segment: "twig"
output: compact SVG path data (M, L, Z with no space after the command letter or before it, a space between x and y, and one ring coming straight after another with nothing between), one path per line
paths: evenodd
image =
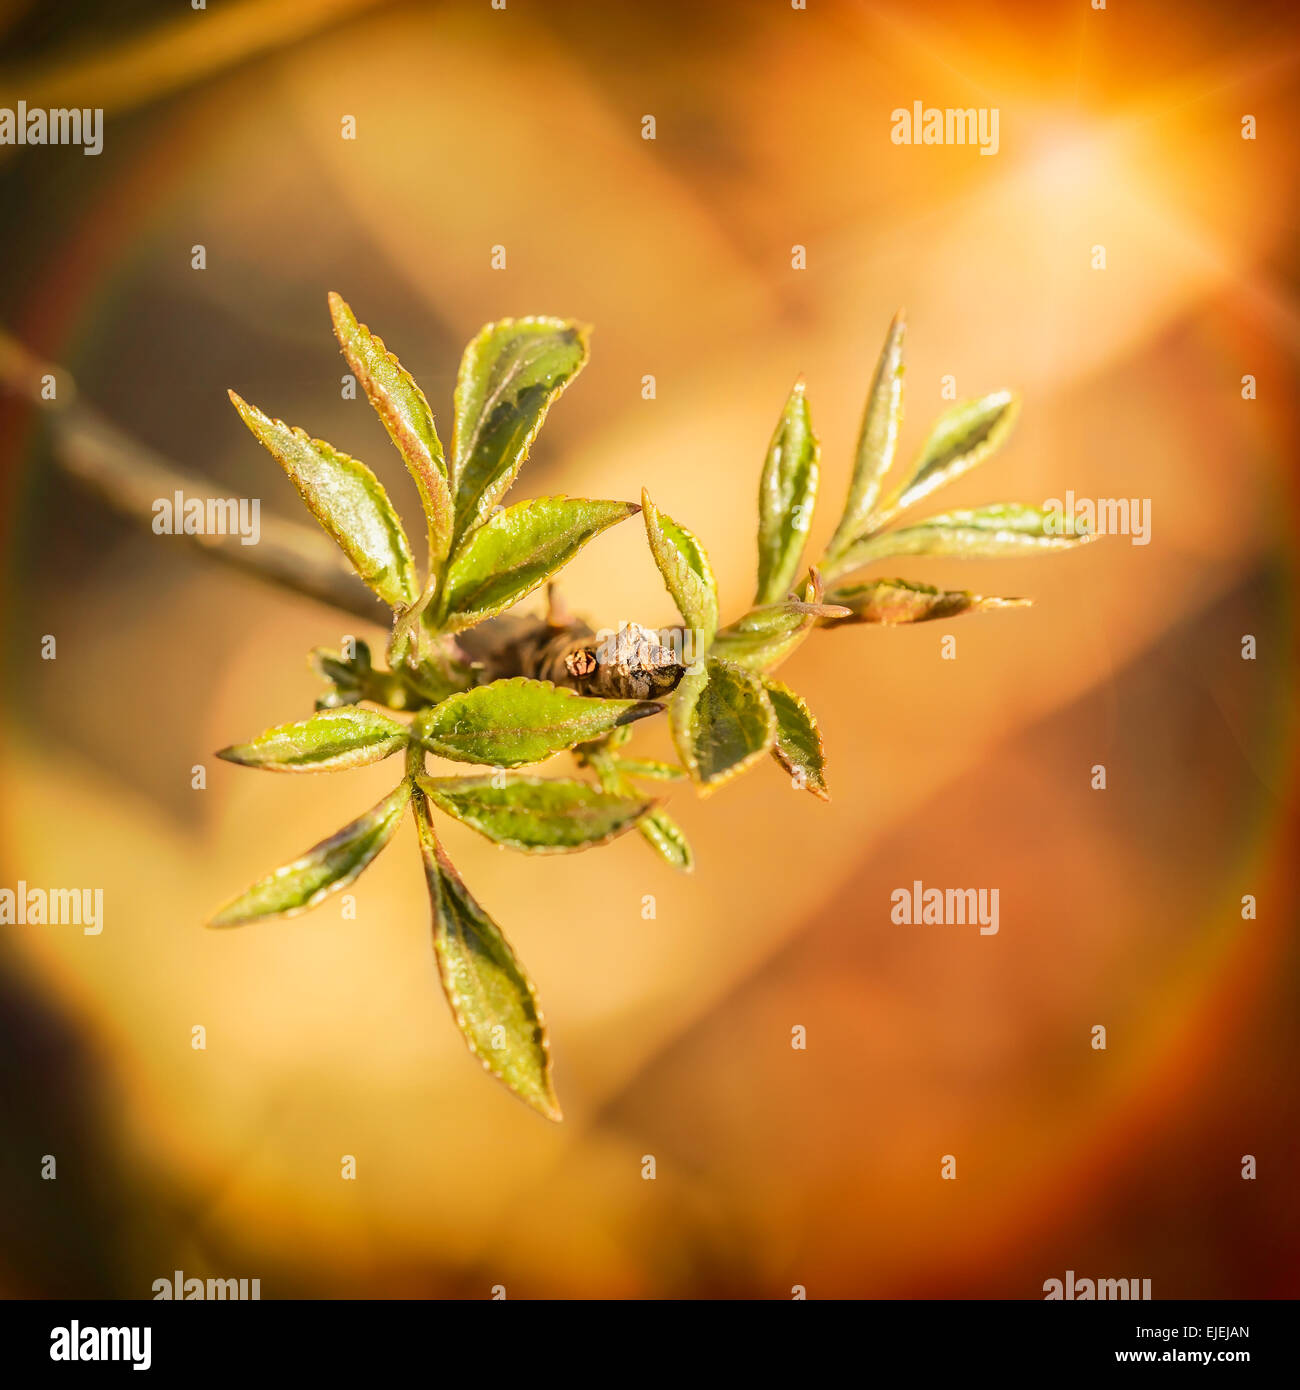
M12 337L0 329L0 387L40 408L50 419L52 459L61 470L120 515L145 526L152 526L155 501L182 492L188 497L207 498L213 490L210 481L186 473L149 448L136 441L79 398L70 374L37 358ZM350 616L387 627L387 613L380 601L369 593L323 533L275 517L262 519L258 544L246 545L234 534L191 535L186 538L211 556L258 578L323 603ZM42 400L42 379L53 376L60 397L55 401Z

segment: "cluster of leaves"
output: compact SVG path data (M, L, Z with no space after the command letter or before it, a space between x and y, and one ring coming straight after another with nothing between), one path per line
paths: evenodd
M854 573L879 560L902 555L1008 556L1077 545L1093 538L1074 517L1062 517L1041 506L1003 503L896 524L917 503L982 462L1007 438L1018 411L1018 398L1005 390L957 405L937 421L913 463L888 495L883 489L894 465L902 419L904 322L901 313L892 323L877 365L861 424L850 485L840 520L819 562L795 590L816 502L820 452L802 379L791 390L769 446L760 481L757 584L751 608L734 622L719 628L717 587L704 549L695 535L657 510L643 493L644 517L656 562L683 619L695 635L697 661L677 690L669 713L672 732L681 761L704 793L741 772L770 752L791 775L794 786L827 800L824 748L817 724L803 699L769 674L816 628L863 624L899 625L951 618L963 613L1028 604L1026 599L988 597L896 579L851 580Z
M760 490L758 583L752 607L735 622L719 627L717 588L706 553L694 536L653 504L553 497L502 505L548 410L587 361L587 331L571 321L537 317L489 323L465 349L455 388L452 455L445 455L426 398L406 371L336 294L329 298L341 350L417 484L426 523L428 563L421 581L406 532L377 477L361 462L231 396L245 423L283 468L312 512L394 616L385 669L375 668L368 648L312 654L329 687L313 714L220 752L233 763L280 772L333 772L405 754L405 774L382 802L249 888L211 921L222 927L302 913L352 883L391 839L408 807L414 816L433 912L433 945L444 990L468 1046L489 1071L543 1115L559 1119L544 1023L534 989L501 930L470 893L438 840L433 811L452 817L497 844L528 853L572 852L601 845L635 827L667 862L689 871L692 854L680 829L643 785L688 778L706 792L771 752L798 785L826 798L825 759L818 727L803 700L769 674L818 625L915 622L1013 602L892 580L843 585L842 577L879 558L902 554L1001 554L1086 540L1077 530L1056 534L1041 509L1013 505L958 512L895 528L900 513L986 457L1005 437L1016 407L1002 392L954 409L936 425L908 479L881 505L881 483L892 464L901 417L902 323L893 324L870 392L845 512L822 560L794 590L816 494L819 449L801 382L791 392L767 453ZM545 583L597 534L641 510L652 553L691 641L693 661L669 702L596 697L527 676L491 679L465 655L455 636L498 615ZM632 723L666 709L683 767L624 755ZM517 771L566 750L591 777L540 777ZM426 755L491 770L475 775L429 777Z

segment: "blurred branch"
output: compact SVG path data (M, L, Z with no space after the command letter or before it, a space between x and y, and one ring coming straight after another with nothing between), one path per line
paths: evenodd
M40 408L50 419L52 459L61 470L123 518L151 528L155 501L182 492L188 497L211 497L212 484L200 476L189 475L115 426L93 407L79 400L70 374L35 357L0 328L0 389ZM191 535L186 538L207 554L249 574L332 607L352 617L387 626L387 611L363 586L331 542L321 532L271 516L262 519L259 543L245 546L238 535ZM49 376L56 381L59 400L42 400L42 381Z
M382 4L386 0L247 0L200 13L186 6L182 14L105 50L54 59L48 68L18 72L11 70L0 73L0 105L14 105L20 95L33 107L102 107L111 116L142 105L259 55L305 39L335 23Z

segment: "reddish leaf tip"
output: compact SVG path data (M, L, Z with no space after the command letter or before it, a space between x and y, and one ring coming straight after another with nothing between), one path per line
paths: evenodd
M666 704L650 701L641 701L629 708L620 715L616 725L621 726L663 712L666 708Z

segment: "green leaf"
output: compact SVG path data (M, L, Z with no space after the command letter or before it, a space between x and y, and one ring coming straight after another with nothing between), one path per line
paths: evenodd
M505 775L489 777L421 779L420 788L438 808L497 843L523 851L539 853L577 851L601 845L630 829L655 803L650 799L600 790L586 781Z
M618 770L624 775L636 778L661 781L684 780L688 775L684 769L673 764L652 760L629 759L620 757L617 762Z
M983 597L967 591L945 591L931 586L892 578L836 588L827 596L829 600L849 610L847 615L822 620L820 626L831 627L865 623L887 625L909 624L951 618L966 612L1029 605L1031 600L1020 598Z
M588 361L587 329L571 321L556 318L532 317L487 324L465 349L455 390L455 438L451 474L455 497L457 547L467 534L485 520L513 482L552 403Z
M387 670L373 668L367 644L357 641L355 658L345 658L341 653L322 648L313 649L309 659L312 667L330 684L330 688L315 701L318 711L367 701L395 710L412 710L434 703L452 693L469 688L475 683L475 672L452 638L442 639L426 633L419 652L408 651L396 668Z
M253 434L278 461L318 521L342 549L365 582L392 608L408 607L418 595L419 587L409 542L400 521L378 479L363 463L337 451L323 441L310 439L305 432L269 418L231 391L229 397Z
M1009 434L1019 410L1019 398L1009 391L999 391L979 399L957 405L943 415L935 425L921 452L912 477L884 510L893 515L912 505L945 484L954 480L980 463L997 449Z
M270 729L248 743L219 750L217 756L233 763L283 772L315 772L348 768L381 761L407 744L407 729L403 724L378 713L354 706L323 710L306 719Z
M670 707L670 726L680 757L701 789L710 791L744 770L771 748L776 736L776 717L760 678L738 664L710 657L698 668L687 672Z
M694 634L696 659L703 658L711 644L718 624L718 601L716 583L705 552L692 533L658 510L644 489L642 499L643 513L649 542L655 562L687 628Z
M870 538L851 548L842 569L851 569L885 557L900 555L950 555L998 557L1071 547L1095 539L1079 521L1038 506L1023 504L999 504L977 509L952 512Z
M615 750L627 744L633 736L634 730L631 725L623 725L613 731L594 746L599 749Z
M549 1047L544 1020L534 988L502 932L468 891L454 867L436 841L426 799L417 794L414 805L423 863L433 911L433 943L440 977L455 1021L472 1054L519 1098L548 1119L559 1121L562 1116L552 1083Z
M652 809L637 821L638 831L651 847L670 865L686 873L692 872L694 865L693 856L686 838L677 823L665 812L659 809ZM625 796L635 796L635 789L624 771L633 766L667 767L667 764L636 764L597 747L584 752L585 759L596 773L604 791Z
M903 350L905 331L904 315L900 310L891 324L873 376L858 439L854 469L842 517L827 551L828 561L842 554L865 529L878 499L883 480L892 466L903 415Z
M529 500L497 513L471 534L448 570L439 629L456 633L504 610L535 589L567 563L597 534L641 510L635 503L554 497Z
M847 616L847 609L833 604L790 599L756 608L718 631L712 649L718 657L760 672L771 669L791 653L819 621Z
M326 896L351 884L387 844L397 827L411 793L411 783L405 778L391 794L368 812L318 844L297 859L261 879L212 918L210 926L224 927L272 917L293 917L318 905Z
M417 385L379 338L358 322L347 303L333 291L328 297L335 332L347 361L404 460L419 490L427 525L431 576L439 575L450 547L454 518L445 457L427 400Z
M805 701L788 687L771 680L764 680L764 686L776 716L777 729L773 755L800 787L822 800L830 800L825 778L825 756L819 728Z
M316 700L317 710L357 703L368 697L368 687L374 676L369 645L357 639L354 655L349 658L340 653L319 646L309 653L309 665L329 686L328 691Z
M539 762L555 753L609 733L614 728L660 712L664 706L651 702L585 697L545 681L518 677L502 679L453 696L416 715L411 727L412 735L429 751L452 760L511 768Z
M802 379L791 392L768 449L759 489L758 578L755 605L776 602L786 596L797 572L813 513L818 481L819 445L813 431Z
M694 861L690 846L679 826L666 812L656 810L649 813L638 822L638 830L647 843L668 863L682 872L689 873L693 871Z

